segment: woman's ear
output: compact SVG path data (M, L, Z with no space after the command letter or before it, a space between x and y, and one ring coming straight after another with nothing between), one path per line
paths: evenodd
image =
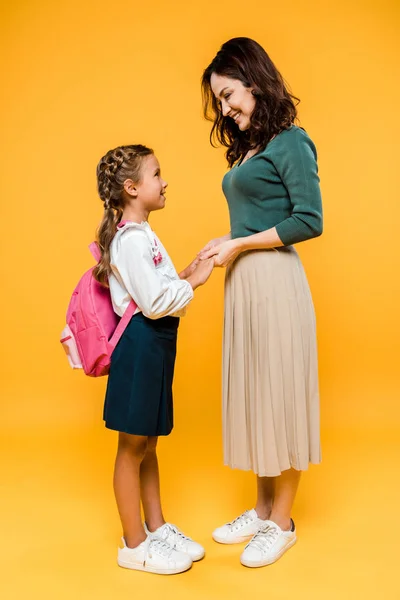
M137 197L138 192L134 182L130 179L128 179L124 181L124 189L127 194L131 197Z

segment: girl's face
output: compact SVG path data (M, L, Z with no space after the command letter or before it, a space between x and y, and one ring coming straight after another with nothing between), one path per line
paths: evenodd
M210 81L212 90L216 98L219 102L221 111L224 117L232 118L235 122L242 132L250 127L250 119L256 104L256 100L252 92L253 88L246 88L240 80L230 78L225 76L212 73Z
M135 183L134 185L136 192L136 201L139 201L142 207L149 212L164 208L166 200L165 191L167 187L168 183L162 179L160 167L158 160L154 155L149 155L144 158L141 167L141 178L139 183Z

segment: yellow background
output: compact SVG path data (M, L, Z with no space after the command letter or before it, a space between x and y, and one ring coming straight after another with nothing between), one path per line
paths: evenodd
M1 109L1 236L2 328L0 440L2 445L0 579L3 598L107 598L148 596L162 598L230 598L259 595L273 599L400 598L400 586L396 576L400 528L398 523L399 399L399 266L397 241L399 222L398 108L399 4L392 0L312 1L147 2L61 1L30 0L1 5L2 104ZM166 578L117 569L116 550L120 529L111 486L116 436L102 425L102 406L106 379L93 380L70 370L58 340L70 295L82 272L93 264L87 249L101 216L101 204L96 195L95 166L105 151L120 144L143 143L154 148L169 186L167 208L150 220L180 270L209 239L228 232L228 216L220 185L226 168L223 152L209 147L209 125L201 116L200 76L223 42L234 36L251 36L264 46L300 100L300 120L318 147L326 229L322 238L298 246L309 278L317 313L321 387L323 464L305 474L294 511L300 542L277 565L255 571L239 566L240 547L219 547L211 541L211 530L254 504L254 477L249 473L233 472L222 466L220 402L220 356L223 304L223 271L216 271L207 286L200 290L181 326L174 393L176 425L172 436L159 444L165 515L206 546L207 558L184 575Z

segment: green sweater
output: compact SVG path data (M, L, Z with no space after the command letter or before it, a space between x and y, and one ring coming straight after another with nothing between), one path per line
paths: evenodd
M280 238L285 246L300 242L321 235L322 231L322 207L318 173L316 149L312 141L304 130L294 125L288 130L284 130L268 143L266 148L241 164L236 164L223 178L223 190L229 205L232 238L245 237L275 227Z

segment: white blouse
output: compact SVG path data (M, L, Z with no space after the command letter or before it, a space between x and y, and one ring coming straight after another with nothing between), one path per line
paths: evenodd
M189 282L180 279L170 258L164 247L147 222L137 223L129 221L124 221L119 224L117 232L111 244L110 251L112 273L109 278L109 285L114 310L121 317L132 299L138 304L135 313L141 312L148 318L155 319L167 316L183 316L186 311L186 307L193 298L193 290Z

